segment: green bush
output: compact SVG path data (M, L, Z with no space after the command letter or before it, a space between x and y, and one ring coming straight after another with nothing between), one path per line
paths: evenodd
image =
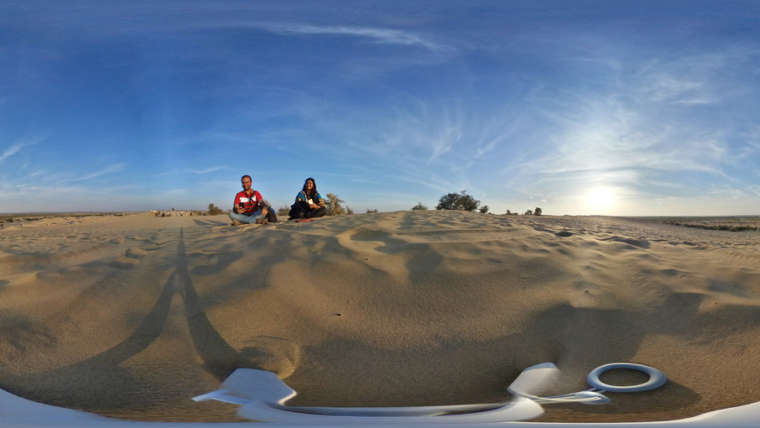
M327 214L331 216L344 215L348 213L346 209L342 205L345 201L341 199L334 193L328 193L327 195L326 202ZM353 212L351 210L351 215Z
M420 202L418 202L418 204L413 207L412 206L412 210L427 210L428 208Z
M458 210L473 211L478 208L480 201L475 199L464 190L459 193L449 193L441 197L436 208L438 210Z

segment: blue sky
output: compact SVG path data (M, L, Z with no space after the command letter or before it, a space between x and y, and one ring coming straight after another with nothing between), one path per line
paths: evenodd
M0 1L0 212L115 210L202 208L211 202L228 209L244 172L254 176L254 186L276 207L289 204L307 176L315 176L321 193L334 192L356 211L408 209L419 201L433 208L442 194L465 189L496 212L520 211L539 206L548 214L671 215L721 215L760 214L760 2L645 1L415 2L259 2L237 1L64 2Z

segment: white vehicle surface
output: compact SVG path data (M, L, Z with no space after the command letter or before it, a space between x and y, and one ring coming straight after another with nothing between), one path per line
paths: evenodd
M690 418L668 421L612 423L546 423L525 421L540 416L543 412L542 403L562 402L601 403L608 401L597 389L551 397L535 396L559 371L551 362L526 368L507 388L514 395L510 401L499 403L439 406L369 408L311 407L297 407L284 404L297 393L270 372L252 369L237 369L220 385L220 389L194 398L195 401L216 400L240 405L238 414L255 422L235 423L235 427L254 427L270 425L298 427L303 426L361 426L369 424L376 426L411 427L502 425L513 427L636 427L652 426L661 427L756 427L760 418L760 402L711 412ZM21 428L42 427L114 427L118 426L143 427L203 427L222 426L218 423L175 423L130 421L111 419L84 412L37 403L0 390L0 421L3 427ZM646 389L653 389L665 382L652 375L644 385Z

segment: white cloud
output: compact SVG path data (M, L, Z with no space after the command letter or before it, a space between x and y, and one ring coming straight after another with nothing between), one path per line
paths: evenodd
M252 26L277 34L286 35L337 35L367 38L377 43L410 46L419 46L434 51L438 51L449 50L449 47L431 41L421 36L410 32L399 30L383 28L367 27L345 26L322 26L299 23L257 23Z
M18 153L26 147L36 144L38 141L26 141L20 142L13 144L3 151L0 155L0 162L2 162L14 155Z
M200 168L195 168L177 169L169 170L156 174L157 178L158 177L173 175L187 174L202 175L209 174L215 172L230 169L226 166L212 166L214 167Z
M228 168L224 166L213 166L215 167L211 167L202 169L189 169L188 172L195 174L201 175L202 174L206 174L226 169Z
M679 120L665 117L657 104L631 102L625 89L601 95L585 93L570 94L568 98L546 106L540 111L546 119L546 147L539 154L505 170L508 175L507 188L520 188L525 199L529 193L542 195L558 207L562 205L567 212L579 213L583 210L582 199L574 200L591 186L605 186L615 189L621 200L617 208L620 215L637 208L633 201L640 203L651 197L696 195L709 189L698 183L723 183L734 189L741 185L741 181L731 176L728 166L736 149L728 143L732 131L705 125L680 126ZM639 88L633 87L628 90L635 93Z
M78 182L90 180L108 174L114 173L123 170L126 164L124 163L117 163L119 164L114 164L100 170L87 174L74 178L66 179L61 181L70 182Z
M709 96L706 82L697 80L693 77L688 79L675 75L675 70L671 72L659 71L645 75L646 84L642 88L651 100L658 102L665 102L688 105L693 104L708 104L713 102L713 98Z

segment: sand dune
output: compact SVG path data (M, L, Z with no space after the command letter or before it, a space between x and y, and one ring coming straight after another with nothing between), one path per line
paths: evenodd
M570 392L585 388L585 374L597 365L614 361L633 361L660 368L671 381L649 394L608 394L613 402L602 406L547 406L543 421L608 421L673 419L760 400L760 233L700 229L615 218L494 216L459 212L396 212L320 219L311 223L230 227L225 216L159 218L148 215L48 219L0 229L0 387L25 398L129 419L235 421L235 407L214 402L194 403L188 398L213 389L236 367L253 367L274 371L299 393L292 405L414 405L501 401L507 399L506 386L524 367L546 361L556 362L563 374L555 392ZM618 374L617 382L637 381L636 374Z

